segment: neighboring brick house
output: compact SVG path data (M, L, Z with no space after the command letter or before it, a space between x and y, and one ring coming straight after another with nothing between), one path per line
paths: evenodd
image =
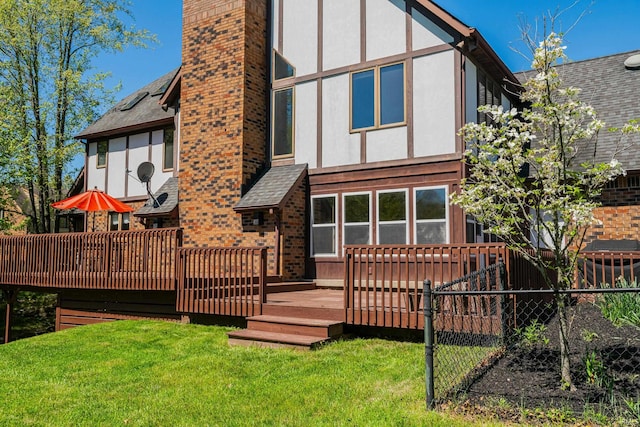
M343 244L392 244L463 243L483 239L459 208L449 206L448 195L457 190L465 172L462 162L463 142L456 132L465 122L478 120L477 106L488 102L511 107L517 100L515 87L505 87L517 80L476 30L462 23L429 0L379 0L357 1L323 0L184 0L182 65L179 71L170 73L128 97L78 136L87 141L87 188L97 187L141 209L133 213L144 220L144 226L180 226L184 231L184 246L268 246L270 273L281 280L313 279L328 285L343 279ZM132 177L142 161L153 162L156 172L150 183L154 193L167 184L170 214L143 206L147 191ZM166 164L169 131L174 158L170 168ZM144 227L129 217L129 227Z
M600 199L602 206L596 209L595 213L599 223L591 227L587 232L584 244L588 244L594 240L640 240L640 151L638 147L640 139L637 135L621 141L619 133L609 132L608 128L620 128L631 120L640 120L640 103L637 98L640 93L640 67L625 66L625 61L631 57L639 55L639 50L586 60L566 63L559 67L561 77L566 85L581 89L580 98L595 108L599 119L605 122L605 127L599 134L595 156L596 162L609 162L614 156L619 160L626 171L626 175L618 178L607 186ZM591 160L594 151L581 152L584 161ZM524 72L517 75L523 81L530 76L530 72Z

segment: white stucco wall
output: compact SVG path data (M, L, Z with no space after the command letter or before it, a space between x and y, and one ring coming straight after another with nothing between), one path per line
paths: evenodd
M453 51L447 51L415 59L413 72L414 80L414 100L413 104L414 122L414 156L418 157L454 153L456 133L455 124L455 112L456 104L455 100L454 57Z
M366 156L367 163L390 160L402 159L407 158L408 154L407 149L407 126L401 126L392 128L375 130L367 132L366 147L367 151Z
M120 138L112 139L109 141L108 162L107 167L108 171L107 178L107 191L109 195L118 198L126 197L125 190L125 182L127 178L126 165L126 140L125 136Z
M353 64L360 62L360 1L332 0L324 0L323 5L323 66L324 70L329 70Z
M406 52L406 26L405 3L403 0L367 0L366 9L366 57L368 61Z
M143 162L149 161L149 133L143 133L141 134L131 135L129 138L129 168L132 172L133 176L136 176L138 166ZM128 193L128 197L141 196L146 195L146 187L142 184L132 178L129 180Z
M88 152L87 172L86 181L87 189L97 188L101 190L105 190L105 184L106 168L96 168L97 154L97 142L92 142L88 144Z
M173 170L167 171L163 171L163 149L164 147L163 142L164 130L157 130L152 132L151 162L154 163L155 171L150 183L151 192L156 192L167 179L173 176ZM134 179L133 182L137 183ZM136 171L132 172L135 174Z
M412 7L412 48L415 50L436 46L446 43L452 43L454 40L451 35L444 31L416 9Z
M323 118L322 129L322 166L327 167L360 163L360 134L350 134L349 129L349 74L344 74L323 80L322 107L322 114Z
M284 39L282 55L294 66L298 77L317 72L318 32L318 9L317 0L296 0L294 1L285 1L283 13L283 35Z
M317 167L317 109L318 84L314 81L297 85L295 89L295 162L299 164L307 163L310 169Z

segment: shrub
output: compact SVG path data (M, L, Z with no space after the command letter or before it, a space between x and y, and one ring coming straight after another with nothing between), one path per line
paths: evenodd
M615 326L619 327L625 324L630 324L640 328L640 290L623 292L605 293L597 300L597 304L601 311L603 316L612 322ZM625 278L621 277L616 282L616 288L630 288L634 289L638 288L638 282L635 280L629 284ZM602 284L603 288L610 288L610 284Z

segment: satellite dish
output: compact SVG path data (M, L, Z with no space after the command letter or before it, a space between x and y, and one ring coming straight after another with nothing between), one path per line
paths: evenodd
M154 173L155 169L153 163L149 162L143 162L138 166L137 171L137 175L139 179L142 183L149 183Z

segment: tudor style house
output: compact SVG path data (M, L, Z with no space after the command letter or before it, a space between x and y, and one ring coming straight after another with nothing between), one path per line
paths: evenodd
M329 284L343 279L342 257L344 245L412 245L474 242L484 237L447 199L465 174L461 159L464 148L457 131L465 122L478 120L477 106L487 103L513 106L515 87L504 87L518 81L476 30L462 23L430 1L376 0L360 1L276 0L266 1L184 1L183 67L166 75L123 100L99 120L77 136L87 141L87 188L96 187L137 206L147 199L145 186L137 181L135 170L143 162L153 162L156 172L151 180L151 190L168 195L162 210L144 207L131 214L109 214L108 226L111 231L139 227L134 218L142 219L145 227L181 226L186 246L258 245L268 247L271 274L283 280L314 279Z
M51 289L59 293L57 329L107 319L137 317L182 318L203 314L244 315L273 313L264 283L313 281L312 287L339 287L340 309L330 311L324 303L304 307L305 296L291 304L288 314L358 324L416 328L423 324L414 300L426 275L439 273L436 283L505 256L504 246L460 247L485 240L480 227L447 201L450 194L457 190L466 171L461 159L465 148L457 132L465 122L483 120L476 107L487 103L516 107L517 80L476 29L456 19L430 0L183 0L182 66L129 95L76 137L86 142L85 189L99 188L136 208L131 214L110 212L96 215L96 233L85 233L84 240L70 235L52 245L52 261L42 272L26 274L14 261L7 284ZM367 256L347 256L352 246L408 251L402 254L367 252ZM360 262L357 287L348 259ZM394 263L413 262L402 275ZM371 285L364 286L363 275L372 275ZM58 252L76 254L71 262ZM142 164L147 178L136 174ZM7 251L20 245L8 241ZM373 294L359 295L366 286Z

